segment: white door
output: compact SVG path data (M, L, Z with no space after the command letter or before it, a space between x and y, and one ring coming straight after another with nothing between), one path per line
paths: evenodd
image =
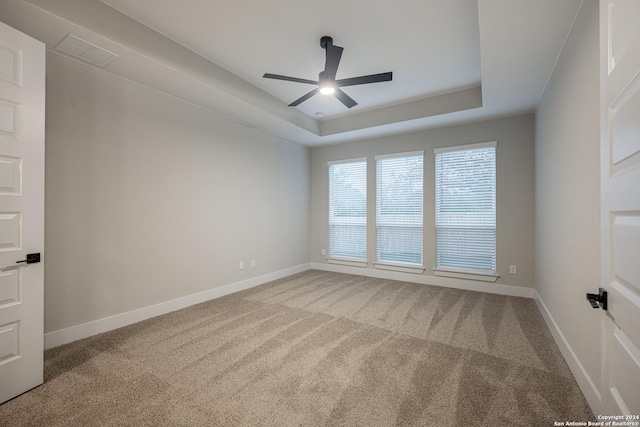
M608 310L603 320L602 410L610 415L619 414L629 414L640 415L640 0L600 0L601 81L601 110L602 246L602 274L601 283L608 293Z
M15 263L26 258L27 254L43 252L44 236L44 149L45 45L0 22L0 404L42 383L43 379L43 263Z

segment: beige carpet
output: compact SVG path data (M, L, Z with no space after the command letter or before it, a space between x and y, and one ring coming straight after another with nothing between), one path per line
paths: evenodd
M296 426L300 425L351 426L552 426L554 421L583 421L595 419L532 300L311 270L246 291L47 351L45 355L45 384L0 406L1 426L160 426Z

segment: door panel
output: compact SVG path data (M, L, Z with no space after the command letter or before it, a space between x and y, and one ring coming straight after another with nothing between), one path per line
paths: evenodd
M611 107L610 112L611 116L610 120L611 126L611 153L613 169L612 172L617 174L631 168L640 162L640 138L637 137L640 133L640 124L638 121L638 111L640 111L640 78L636 77L629 87Z
M0 309L6 306L21 303L21 278L20 276L21 270L17 268L16 270L0 273Z
M613 338L610 347L610 389L614 395L612 396L617 404L616 410L621 411L615 413L640 414L640 399L632 398L637 395L640 384L640 353L638 349L618 327L612 323L612 334Z
M20 339L20 322L19 321L0 326L0 364L7 364L12 361L18 359L20 356L19 345Z
M601 153L602 277L601 282L608 292L608 311L603 320L602 395L602 411L611 414L640 414L640 187L640 0L600 0L601 79Z
M43 264L15 264L25 258L27 253L42 252L44 241L44 116L45 50L43 44L5 25L0 22L0 404L42 383L43 377Z

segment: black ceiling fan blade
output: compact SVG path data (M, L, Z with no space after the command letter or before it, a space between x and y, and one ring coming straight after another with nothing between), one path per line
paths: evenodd
M356 105L357 105L357 102L350 97L344 92L341 89L337 88L334 94L336 98L342 102L347 108L351 108Z
M263 76L263 78L275 79L280 80L296 82L301 83L318 85L319 83L320 82L306 79L304 79L274 74L266 73Z
M338 80L336 82L336 86L340 87L357 85L375 83L388 81L392 81L392 72L385 72L387 73L382 73L363 76L344 79Z
M315 95L319 92L319 88L316 88L294 101L290 104L287 106L293 107L298 105Z
M332 44L327 44L326 49L326 58L324 74L324 78L332 81L336 79L335 78L340 61L343 50L343 48Z

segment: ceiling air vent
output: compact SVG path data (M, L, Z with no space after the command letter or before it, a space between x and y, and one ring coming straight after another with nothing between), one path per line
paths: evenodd
M102 68L119 56L114 54L96 46L78 38L72 35L67 35L55 48L60 51L85 61Z

